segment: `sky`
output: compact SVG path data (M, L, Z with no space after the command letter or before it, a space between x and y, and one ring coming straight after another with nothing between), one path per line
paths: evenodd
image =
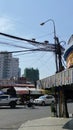
M40 26L40 23L45 21L49 19L51 19L53 20L55 24L56 34L59 39L59 41L65 41L63 44L65 48L70 37L73 33L73 0L0 0L0 32L5 33L16 36L31 40L34 38L39 42L49 41L50 44L54 43L54 29L53 22L51 21L47 22L44 26ZM40 79L45 78L54 74L55 74L56 70L55 63L55 56L53 52L43 52L38 51L34 52L26 53L28 54L22 53L14 53L13 56L17 58L19 58L19 66L21 69L21 74L23 74L25 68L30 68L39 69ZM0 51L12 51L23 50L25 46L26 47L32 48L31 44L27 43L29 42L24 42L13 39L10 39L6 37L2 36L0 36ZM65 43L66 41L66 45Z

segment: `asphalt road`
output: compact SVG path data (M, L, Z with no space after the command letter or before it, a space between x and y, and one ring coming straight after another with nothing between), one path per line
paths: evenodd
M35 106L35 108L34 109L30 108L27 108L23 106L17 106L17 108L15 109L11 109L8 107L0 107L0 130L17 130L20 126L20 125L28 120L38 119L39 118L46 117L50 116L51 112L50 111L50 106L45 106L43 107L39 106Z
M17 106L17 108L15 109L11 109L8 107L0 107L0 130L18 130L18 129L21 125L22 124L28 120L38 119L43 117L47 117L51 116L51 111L50 106L42 106L44 107L40 106L35 106L35 108L34 109L25 107L23 106ZM73 113L73 103L69 103L68 106L69 113Z

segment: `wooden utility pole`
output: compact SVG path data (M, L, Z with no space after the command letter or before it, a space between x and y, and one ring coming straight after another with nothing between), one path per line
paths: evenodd
M63 89L63 86L59 86L59 117L68 117L67 104L66 100L65 91L64 92L65 89L65 85ZM62 72L60 71L64 70L64 68L62 64L62 58L61 57L62 55L60 43L58 37L56 37L57 44L55 45L57 45L56 50L57 57L58 59L57 58L58 68L58 72Z

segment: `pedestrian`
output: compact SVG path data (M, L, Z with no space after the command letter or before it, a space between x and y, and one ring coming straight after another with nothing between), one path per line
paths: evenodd
M54 101L52 101L51 106L51 112L52 116L56 116L56 106Z

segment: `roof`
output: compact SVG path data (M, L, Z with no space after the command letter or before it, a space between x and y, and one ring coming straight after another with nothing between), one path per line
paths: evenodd
M73 50L73 35L71 35L70 39L68 41L67 47L66 47L64 55L64 60L65 58L65 61L68 56Z
M65 50L64 56L65 61L66 60L68 56L73 50L73 45L71 45L71 47L70 45L66 51Z
M35 87L34 84L16 84L13 86L18 87L25 87L34 88Z
M13 83L15 84L2 84L1 83L0 88L7 88L12 86L15 87L24 87L35 88L35 85L33 84L17 84Z
M42 94L44 92L40 89L33 88L25 87L27 88L19 87L14 87L16 91L17 94L29 94L29 90L30 92L30 94Z

